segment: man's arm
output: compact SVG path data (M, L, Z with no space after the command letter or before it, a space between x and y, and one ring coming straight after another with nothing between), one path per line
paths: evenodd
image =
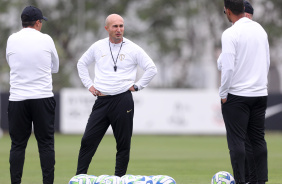
M58 73L59 69L59 59L57 51L55 47L55 44L52 49L51 57L52 61L52 66L51 73Z
M84 86L89 89L93 86L93 82L90 77L89 70L88 72L88 67L91 63L95 62L94 53L93 55L92 45L82 56L79 60L77 64L78 73L81 80Z
M221 85L219 89L219 95L222 100L223 103L225 103L227 99L228 92L231 85L234 68L235 60L235 49L234 42L232 39L232 35L231 37L228 33L224 32L222 36L222 52L219 58L218 64L218 68L221 72Z
M226 99L227 97L228 92L231 85L233 73L234 67L235 56L233 54L227 53L223 53L225 54L221 54L221 85L219 89L219 94L221 98L222 99Z
M138 88L138 90L141 90L146 87L157 73L157 69L154 63L151 58L147 55L143 49L142 48L138 54L137 55L137 59L136 57L139 66L144 70L144 72L142 76L135 84ZM135 91L133 87L131 88Z

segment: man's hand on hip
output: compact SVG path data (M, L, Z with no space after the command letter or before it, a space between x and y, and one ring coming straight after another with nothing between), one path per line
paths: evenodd
M133 86L132 85L129 89L130 91L134 92L135 90Z
M100 96L101 94L102 93L93 87L95 86L91 86L89 89L90 92L95 96Z

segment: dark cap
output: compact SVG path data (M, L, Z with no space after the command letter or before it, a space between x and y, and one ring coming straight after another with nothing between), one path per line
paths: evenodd
M21 15L21 18L22 22L28 22L40 20L44 19L45 21L49 20L45 17L44 17L41 10L33 6L27 6L23 11Z
M254 11L253 7L252 6L248 1L244 0L245 12L253 15Z

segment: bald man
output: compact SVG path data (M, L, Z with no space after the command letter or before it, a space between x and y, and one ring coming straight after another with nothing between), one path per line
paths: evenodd
M116 142L116 150L117 148L116 158L115 175L120 177L126 174L129 161L131 139L133 127L134 103L132 96L132 92L138 92L145 88L157 73L156 67L151 58L147 55L143 49L131 41L123 37L124 31L124 20L120 15L112 14L106 18L105 25L105 29L108 33L108 37L94 43L82 56L79 60L77 66L79 75L84 86L97 98L94 104L83 136L81 142L81 146L78 159L77 174L87 174L88 168L101 140L109 127L111 125ZM95 74L94 81L90 78L88 68L91 63L95 63ZM137 65L144 70L142 77L136 81Z

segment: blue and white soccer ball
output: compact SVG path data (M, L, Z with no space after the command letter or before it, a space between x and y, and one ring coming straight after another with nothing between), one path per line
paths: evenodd
M136 177L135 175L135 180L134 184L153 184L153 181L151 177L147 176L137 175Z
M120 184L136 184L134 183L136 180L136 176L132 175L125 175L121 177L121 179Z
M90 182L90 184L92 184L96 181L97 177L98 176L92 175L88 175L87 178L88 182Z
M69 184L92 184L93 182L94 181L95 181L97 177L93 175L81 174L79 175L77 175L71 178L69 182Z
M117 176L109 176L105 178L104 181L103 180L101 184L103 183L104 184L120 184L120 182L121 178Z
M217 173L212 177L211 184L235 184L235 181L233 176L228 172L224 171L221 171Z
M105 180L108 176L109 178L109 175L101 175L99 176L98 176L94 182L91 184L105 184Z
M172 177L165 175L157 175L155 176L150 176L152 179L153 180L153 184L176 184L176 182Z

